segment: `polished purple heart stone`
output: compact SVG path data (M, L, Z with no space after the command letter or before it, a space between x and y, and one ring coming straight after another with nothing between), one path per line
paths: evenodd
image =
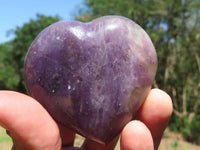
M101 143L108 143L121 132L123 128L132 118L143 102L150 89L155 77L157 66L157 57L154 46L146 32L138 25L132 21L124 17L118 16L106 16L94 20L88 23L83 23L75 21L60 21L46 28L39 34L30 47L25 60L24 74L26 87L30 95L41 103L56 121L91 140Z

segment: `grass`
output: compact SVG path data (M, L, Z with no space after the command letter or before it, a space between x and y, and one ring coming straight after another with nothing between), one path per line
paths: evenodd
M0 128L0 150L10 150L12 147L12 140L7 134L5 129L1 127Z

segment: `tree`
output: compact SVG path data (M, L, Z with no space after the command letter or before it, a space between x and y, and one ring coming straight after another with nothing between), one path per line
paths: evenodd
M32 19L27 23L26 23L21 27L16 27L16 28L13 32L15 36L14 40L11 41L7 43L0 45L0 53L2 53L2 55L0 55L0 67L5 68L0 71L0 83L2 83L0 87L0 88L5 89L10 89L25 93L26 91L24 86L23 73L24 59L30 45L35 38L43 29L51 24L56 22L60 20L60 16L53 16L55 17L40 15L42 14L36 14L36 19Z
M196 0L176 0L178 1L170 0L126 0L84 0L85 7L78 9L76 19L82 21L89 21L97 17L105 15L121 15L129 18L133 20L144 28L150 36L156 48L158 57L158 69L155 84L154 82L154 87L158 87L164 90L170 94L173 100L174 108L174 113L171 120L170 125L171 128L184 132L186 136L190 134L192 135L192 124L195 121L200 121L196 119L200 114L198 111L200 103L200 49L199 51L200 45L199 41L200 39L200 10L199 12L200 5L200 1ZM185 132L186 130L190 132Z
M12 63L10 58L9 55L10 57L10 52L12 48L11 42L7 42L3 44L0 44L0 83L1 83L0 85L0 89L9 89L16 88L17 83L18 85L19 79L19 75L17 74L15 74L15 68L12 67Z

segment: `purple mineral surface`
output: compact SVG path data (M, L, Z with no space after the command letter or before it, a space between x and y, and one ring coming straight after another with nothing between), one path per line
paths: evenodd
M150 89L155 77L157 66L157 57L154 46L146 32L138 25L132 21L124 17L118 16L104 16L87 23L83 23L75 21L60 21L44 29L37 37L29 48L25 61L24 74L25 82L28 93L42 104L56 121L91 140L101 143L108 143L121 132L123 128L132 118L143 102Z

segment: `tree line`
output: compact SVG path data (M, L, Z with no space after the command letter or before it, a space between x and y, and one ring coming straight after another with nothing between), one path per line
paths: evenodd
M155 82L154 82L153 87L162 89L170 95L173 101L174 111L168 126L173 130L181 132L187 140L200 144L200 64L200 0L194 0L130 0L84 0L84 7L80 7L75 10L74 19L80 21L87 22L95 18L106 15L121 15L129 18L144 28L151 38L155 46L158 57L158 69ZM29 46L39 32L49 25L62 19L58 16L45 16L38 13L36 19L31 19L21 27L17 27L12 31L15 36L13 40L0 44L0 89L7 89L14 90L25 93L26 92L23 79L23 69L24 59Z

